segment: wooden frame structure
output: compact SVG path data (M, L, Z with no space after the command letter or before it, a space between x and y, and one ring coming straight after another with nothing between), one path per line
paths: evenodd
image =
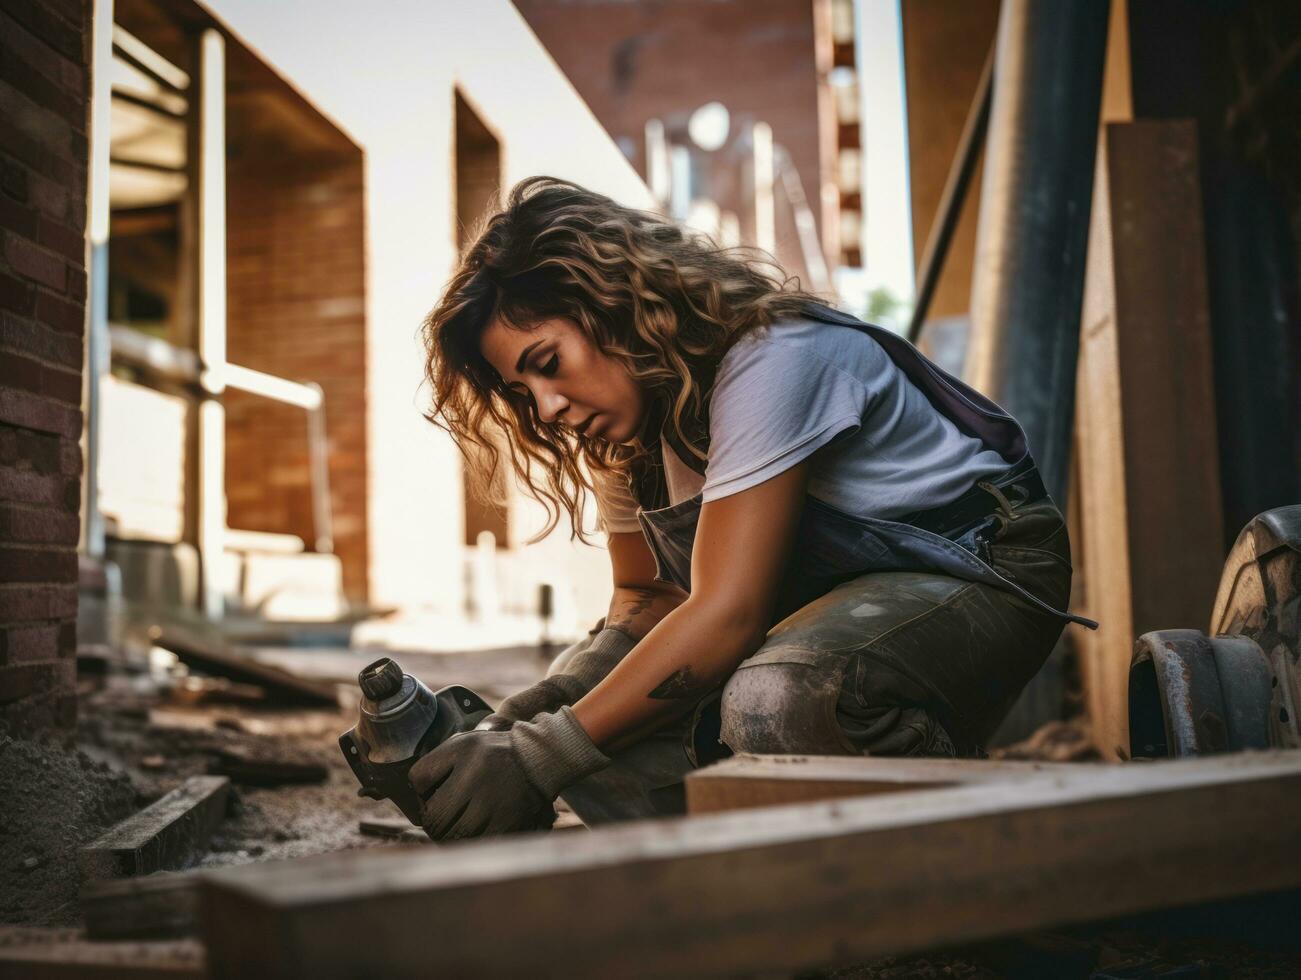
M1054 774L1079 774L1087 769L1084 765L1027 761L969 760L933 758L886 758L839 756L739 755L688 774L685 782L688 813L695 815L761 807L978 784L999 783Z
M369 853L348 853L216 871L201 885L201 927L212 977L283 976L431 975L609 977L732 975L800 970L1072 923L1301 885L1301 752L1271 752L1139 765L1062 767L1010 780L633 824L584 834L548 835Z

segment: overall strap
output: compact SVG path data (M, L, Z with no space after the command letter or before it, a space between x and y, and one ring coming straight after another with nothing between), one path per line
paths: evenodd
M993 401L932 363L907 340L891 332L821 303L808 303L802 314L813 321L858 329L879 343L893 362L926 397L936 409L966 435L980 439L1013 465L1027 458L1025 434L1020 425ZM709 406L717 365L699 367L694 379L705 393L704 407L698 416L684 420L685 442L664 419L653 420L647 431L660 429L663 440L669 444L684 464L703 477L706 461L687 448L687 442L707 458L710 444ZM660 439L652 439L646 458L632 468L630 490L643 510L654 510L670 505Z

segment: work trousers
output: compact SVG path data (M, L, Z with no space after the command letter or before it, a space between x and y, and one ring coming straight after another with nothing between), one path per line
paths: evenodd
M770 754L865 754L887 756L980 756L986 739L1045 660L1066 621L1012 593L984 584L927 572L876 571L850 578L799 608L770 629L762 646L685 720L614 755L611 766L569 787L561 796L587 824L683 813L683 778L693 767L732 752ZM1056 608L1067 608L1072 574L1069 543L1061 513L1048 498L1028 504L1011 504L1000 513L1000 527L990 543L988 562L1006 577ZM591 642L592 634L558 655L549 673L561 673L568 658Z

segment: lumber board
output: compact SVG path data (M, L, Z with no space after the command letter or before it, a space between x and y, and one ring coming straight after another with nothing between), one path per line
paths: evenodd
M1081 765L1020 761L897 758L838 756L768 755L738 755L688 774L685 781L688 813L692 815L747 808L827 800L1031 777L1060 770L1075 771Z
M289 671L237 653L222 641L176 625L170 625L153 630L152 643L173 653L186 665L240 684L257 686L265 690L269 701L293 705L338 706L338 692L334 683L301 677Z
M229 777L236 784L252 786L269 787L294 784L315 784L325 782L329 774L328 768L322 763L288 758L260 757L249 752L222 748L209 766L210 773Z
M206 976L204 950L198 942L192 939L157 942L96 942L83 939L73 929L0 926L0 980L166 980L197 980Z
M1144 120L1104 125L1099 140L1081 323L1077 419L1080 511L1084 516L1080 550L1085 612L1101 624L1096 632L1071 627L1079 644L1086 701L1100 751L1109 759L1129 758L1128 677L1135 637L1156 629L1205 626L1225 560L1212 341L1197 131L1192 120Z
M448 975L601 977L704 976L803 970L1161 908L1301 885L1301 751L1110 766L1013 780L638 823L567 834L338 854L212 871L201 885L200 922L212 976L417 977L435 969Z
M102 836L80 850L79 865L83 880L148 874L157 871L183 868L205 847L212 832L225 815L231 780L223 776L195 776L150 805L106 831Z
M172 938L192 935L196 930L199 872L159 872L139 877L112 879L92 879L83 885L79 899L87 939L100 941L107 940Z

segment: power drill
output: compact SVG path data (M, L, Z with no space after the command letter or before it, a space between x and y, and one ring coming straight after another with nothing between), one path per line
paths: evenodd
M358 795L377 800L391 799L415 826L421 823L421 801L408 782L408 773L414 762L454 735L471 729L492 710L480 696L461 686L447 686L433 694L425 684L405 672L394 660L384 657L366 666L357 676L362 693L358 725L339 736L340 748L361 785Z

